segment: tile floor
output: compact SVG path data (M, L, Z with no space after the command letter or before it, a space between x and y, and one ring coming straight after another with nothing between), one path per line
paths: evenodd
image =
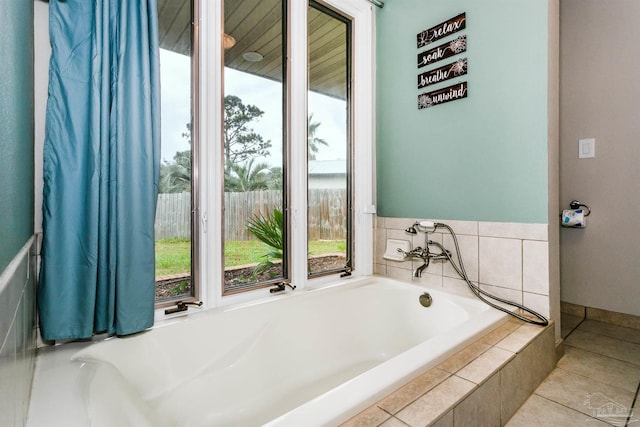
M585 320L580 317L562 313L562 335L565 340L565 354L558 362L557 366L509 421L507 427L535 426L540 427L598 426L640 427L640 404L638 397L638 390L640 386L640 330L618 326L593 320Z

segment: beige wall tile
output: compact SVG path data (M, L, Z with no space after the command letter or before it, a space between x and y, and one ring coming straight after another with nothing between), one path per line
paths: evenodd
M473 361L457 372L456 375L460 377L478 384L482 383L487 378L495 373L510 360L516 355L514 353L497 347L492 347Z
M555 344L555 326L551 324L532 340L530 343L520 354L524 359L527 365L531 375L532 387L535 389L547 376L555 367L557 359Z
M454 418L453 415L453 410L451 410L438 420L428 426L432 427L453 427Z
M395 414L403 408L410 404L449 377L451 375L442 369L434 368L421 375L402 387L392 393L379 402L377 406L390 413Z
M375 406L373 406L358 414L341 425L341 427L366 427L377 426L392 416L381 409Z
M616 325L640 330L640 316L614 312L590 307L586 307L586 318L600 321Z
M490 294L515 303L522 304L522 291L520 290L502 287L483 284L480 284L480 288ZM510 311L513 307L513 306L505 304L489 299L492 302L500 306L507 307Z
M449 225L458 236L463 235L469 235L478 236L478 221L467 221L444 219L440 219L433 222L443 223ZM444 234L450 233L444 228L438 228L437 231Z
M506 337L496 344L497 347L516 353L521 351L524 347L528 345L530 341L544 330L544 328L537 326L524 323Z
M375 229L374 232L374 263L386 264L386 260L383 257L386 247L386 243L387 237L386 230L382 229Z
M399 268L396 267L391 265L387 265L387 271L386 275L389 277L399 279L399 280L410 281L412 278L412 271L410 270Z
M478 235L482 236L532 240L548 241L548 228L547 224L506 223L496 222L480 222Z
M469 394L476 387L473 383L457 377L453 375L400 412L395 416L412 427L422 427L438 419L442 413L447 411Z
M500 384L500 379L497 373L471 393L471 395L454 408L454 426L459 427L477 426L490 427L494 426L497 427L501 426L500 419L500 394L499 390Z
M441 363L438 367L439 368L450 373L455 373L484 353L491 348L489 345L479 342L475 342L468 346Z
M386 275L387 273L387 269L385 264L381 264L375 263L374 266L374 274L382 275Z
M523 244L523 291L549 296L549 244L545 241L533 241L525 240Z
M417 278L413 277L412 282L419 285L434 288L441 288L442 286L443 277L441 275L437 275L428 273L423 273L421 277Z
M480 237L479 242L479 280L482 284L486 284L520 290L522 289L522 241L514 239L495 238L489 237Z
M507 420L511 418L525 401L526 401L533 391L533 380L525 361L520 354L512 360L500 370L500 388L501 410L501 420Z
M570 303L566 302L561 302L561 312L570 314L581 318L585 318L586 314L586 308L583 306Z
M541 295L527 292L523 292L523 305L528 308L549 319L550 315L549 297L545 295Z
M507 336L516 329L520 327L524 323L514 318L510 317L507 321L496 328L492 331L487 334L478 341L490 345L494 345Z
M381 423L380 427L407 427L406 424L394 417L391 417L386 421L382 424Z
M554 325L549 325L539 334L514 358L500 371L501 390L501 418L503 422L509 419L528 398L533 391L552 370L555 365L555 340Z
M463 295L475 298L475 296L469 288L465 280L459 279L455 279L450 277L442 276L442 285L443 289L447 290L460 295Z
M385 228L389 229L404 230L408 227L412 225L416 220L412 218L397 218L385 217Z
M477 282L478 280L478 245L479 245L477 236L460 235L458 238L460 249L466 272L470 279L471 280ZM451 251L454 261L458 261L453 238L449 235L443 235L443 246L447 249ZM443 266L443 275L454 278L461 278L448 261Z

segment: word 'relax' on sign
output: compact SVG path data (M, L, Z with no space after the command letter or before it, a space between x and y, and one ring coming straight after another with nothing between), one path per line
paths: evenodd
M467 58L463 58L456 61L418 75L418 89L454 78L460 76L467 74Z
M466 28L466 13L461 13L461 14L444 22L417 34L417 47L421 48L444 37L462 30Z
M467 97L467 81L430 92L425 93L418 95L418 110L432 107L438 105L457 100L462 99Z
M440 45L432 49L422 52L417 55L417 63L419 69L423 67L466 51L467 47L467 39L466 35L462 35L451 41Z

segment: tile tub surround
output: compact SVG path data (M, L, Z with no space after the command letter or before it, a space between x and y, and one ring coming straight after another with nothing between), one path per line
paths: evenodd
M26 426L26 420L35 362L35 279L36 275L35 260L35 237L32 237L0 276L0 425L10 427Z
M341 427L385 426L434 426L445 427L479 425L486 426L500 426L506 423L554 367L555 363L554 330L553 324L545 328L530 325L515 319L510 319L434 368L427 371L346 422Z
M544 224L506 223L428 219L430 221L445 223L451 227L458 237L461 253L467 273L473 282L479 283L480 287L496 295L527 306L548 318L550 313L549 294L549 257L548 226ZM383 259L387 239L409 240L413 248L424 245L425 233L412 235L403 231L415 222L424 219L408 218L391 218L377 217L374 232L374 273L425 284L467 294L471 294L466 284L458 275L448 262L434 261L423 272L422 277L413 279L413 271L422 264L422 260L411 260L400 262ZM452 252L455 261L456 255L453 240L446 229L438 228L435 233L429 234L430 239L439 243Z

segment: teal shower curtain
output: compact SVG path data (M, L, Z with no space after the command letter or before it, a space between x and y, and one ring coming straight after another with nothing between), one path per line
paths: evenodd
M156 0L50 0L50 35L52 49L44 151L43 238L41 276L38 291L38 310L42 337L47 340L87 338L103 332L125 335L141 331L153 325L155 276L154 241L154 224L160 161L159 62Z

